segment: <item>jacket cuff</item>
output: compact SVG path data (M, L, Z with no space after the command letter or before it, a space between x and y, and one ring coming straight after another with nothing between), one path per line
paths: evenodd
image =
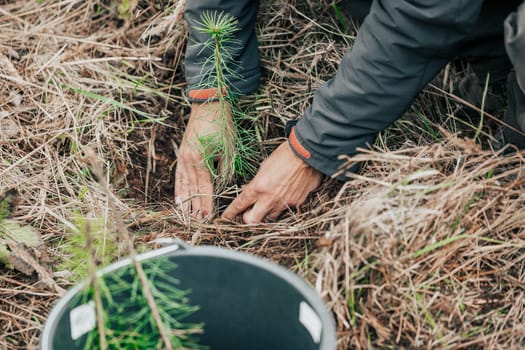
M191 89L187 91L187 96L189 101L193 103L193 102L200 103L209 102L213 102L218 101L220 96L217 88L206 88L204 89ZM227 96L228 92L226 87L223 87L222 96Z
M288 137L288 141L291 147L295 154L301 156L299 157L308 163L308 161L311 157L311 155L310 151L305 148L299 140L296 134L295 130L295 126L292 126ZM321 169L317 169L315 170L319 170Z
M337 176L333 176L340 170L339 167L345 162L336 158L333 159L324 157L313 152L303 140L300 134L300 130L294 125L298 122L294 120L287 122L285 129L286 135L288 138L288 142L293 152L301 159L310 166L321 173L332 178L334 178L340 181L346 181L350 179L345 174L348 172L355 172L359 170L361 164L356 164L342 172Z

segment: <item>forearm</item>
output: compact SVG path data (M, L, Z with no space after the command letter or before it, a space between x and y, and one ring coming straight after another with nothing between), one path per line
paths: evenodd
M375 1L359 32L355 45L344 57L335 76L318 90L310 107L296 125L295 136L310 156L306 157L297 152L298 156L320 172L332 176L343 162L336 158L340 155L355 155L357 147L365 147L374 140L378 132L384 129L403 114L421 90L455 54L457 48L468 33L478 16L483 1L431 1Z

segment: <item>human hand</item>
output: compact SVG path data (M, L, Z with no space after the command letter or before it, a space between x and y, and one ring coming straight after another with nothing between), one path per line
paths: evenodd
M320 186L323 175L308 165L293 152L288 143L284 141L262 164L260 169L252 181L244 188L242 192L227 208L222 215L222 219L231 220L243 212L243 221L250 224L259 223L265 219L276 220L283 211L290 207L298 207L303 204L309 194Z
M229 109L224 114L223 106L218 102L207 102L205 103L193 103L191 109L191 114L178 152L176 173L175 180L175 199L177 204L182 206L183 211L200 220L213 216L213 196L214 192L212 176L203 156L203 151L206 152L203 148L202 140L220 133L224 136L234 138L233 134L226 131L224 126L230 127L232 123L231 117L231 113ZM225 121L221 119L228 119Z

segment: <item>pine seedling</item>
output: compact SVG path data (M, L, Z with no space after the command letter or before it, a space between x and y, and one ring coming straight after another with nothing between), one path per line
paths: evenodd
M98 350L103 348L108 350L119 349L166 349L145 294L143 286L132 263L124 267L98 277L97 285L92 283L76 297L75 303L85 304L98 297L102 307L102 327L95 328L85 336L83 348ZM198 310L197 306L190 305L189 297L190 291L184 291L177 288L178 280L172 275L178 266L168 256L145 261L141 263L148 280L148 284L151 292L154 297L170 342L171 348L175 350L190 349L208 349L198 343L197 335L202 332L203 324L184 321ZM99 340L104 339L103 343Z
M87 277L89 270L89 262L92 255L97 262L97 265L104 266L110 264L117 254L118 248L117 236L109 233L105 226L102 218L87 218L79 214L75 214L69 227L69 232L61 246L61 250L65 253L66 257L59 267L59 270L68 271L72 273L71 282L77 282ZM91 246L87 249L88 242Z
M238 20L234 17L223 12L211 11L207 11L202 14L196 30L202 33L209 35L209 38L203 45L210 53L205 62L204 66L206 70L203 74L201 84L207 87L216 87L220 92L229 87L230 82L228 77L240 78L233 69L236 65L235 59L232 55L232 48L241 45L241 42L234 37L235 32L239 31L238 24ZM220 94L226 100L227 96Z
M241 43L233 36L238 29L238 20L232 16L221 12L209 11L202 14L196 30L209 35L209 39L204 43L204 48L210 53L203 66L206 70L202 74L201 84L202 88L217 88L217 100L219 104L218 132L207 135L199 139L199 146L206 165L215 180L215 186L217 190L221 190L237 176L246 177L254 174L255 168L251 166L249 161L254 158L254 152L252 132L241 127L240 123L250 118L244 113L237 109L235 95L229 77L240 78L235 72L236 63L232 53L232 47L238 47ZM215 164L219 158L219 163Z

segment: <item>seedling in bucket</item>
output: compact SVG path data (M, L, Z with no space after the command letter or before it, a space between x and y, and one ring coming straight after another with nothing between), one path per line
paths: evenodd
M188 297L189 291L178 288L178 281L173 274L178 265L166 258L151 259L142 261L136 253L128 232L122 229L119 233L122 242L126 243L130 258L117 264L118 268L109 271L105 270L97 271L100 262L105 260L105 254L101 254L106 248L116 253L116 247L109 249L107 245L101 246L101 241L111 241L112 235L108 234L104 240L100 237L104 231L98 219L81 218L74 220L71 236L73 240L71 249L73 260L82 261L88 268L84 275L89 274L88 279L80 284L72 300L72 307L69 313L69 325L56 331L60 334L58 342L54 341L53 349L93 349L97 350L128 349L165 349L169 350L192 349L203 349L207 347L199 346L195 335L202 332L202 323L185 323L184 319L196 311L199 307L190 305Z
M71 338L78 344L84 344L82 349L101 349L100 332L96 325L95 318L101 316L105 342L107 350L116 349L162 349L166 348L156 323L141 282L132 264L128 264L109 273L103 274L97 279L100 290L101 313L96 312L95 289L93 285L89 285L81 290L71 302L78 306L70 311L71 329ZM180 283L173 275L178 266L165 257L151 259L141 263L149 284L150 290L161 318L172 348L176 350L185 349L207 349L199 344L196 335L202 333L202 324L183 322L199 308L192 306L188 297L191 291L187 290L183 291L176 287Z
M202 349L206 346L213 350L262 350L275 349L298 350L336 350L335 329L333 319L316 292L300 278L284 268L254 256L222 248L212 247L188 247L180 243L137 256L147 273L152 272L152 294L163 293L167 298L171 293L174 286L178 289L177 295L172 295L180 300L178 304L169 298L158 301L160 313L165 318L165 311L169 313L170 327L178 330L168 334L182 336L179 332L183 331L184 346ZM126 312L133 316L117 319L118 323L128 327L125 332L116 332L110 329L107 334L108 347L114 336L120 340L153 330L151 318L146 322L144 301L137 307L132 304L134 300L140 299L139 284L132 275L132 261L129 259L109 266L100 272L104 282L101 286L102 296L112 283L123 288L112 287L118 292L111 300L114 304L108 319L113 319ZM89 293L81 284L68 292L53 309L42 333L41 350L71 350L84 349L86 334L79 336L84 344L72 339L71 329L73 325L71 313L79 307L93 309ZM151 346L144 341L145 347L140 347L131 340L127 348L138 349L156 349L155 344L164 350L163 345L152 340ZM194 334L201 326L204 333ZM183 319L172 320L181 315Z

